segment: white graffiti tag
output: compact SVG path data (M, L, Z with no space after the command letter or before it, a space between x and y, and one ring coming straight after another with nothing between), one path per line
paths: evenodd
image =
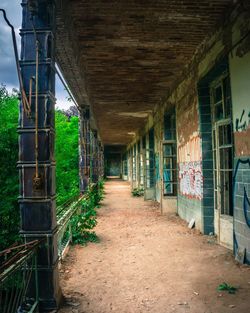
M202 173L201 164L200 160L195 162L189 162L179 163L179 177L180 189L180 193L186 196L193 198L202 199L203 195L203 178Z

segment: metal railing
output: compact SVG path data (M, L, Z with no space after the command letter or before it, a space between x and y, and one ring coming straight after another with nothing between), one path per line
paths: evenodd
M82 196L77 198L71 199L71 202L67 201L64 205L57 208L57 219L58 229L57 233L58 249L59 260L61 260L64 256L67 249L72 240L71 224L70 223L71 217L80 210L81 204L85 196Z
M31 313L37 311L38 301L38 281L37 270L36 251L41 241L36 240L29 243L10 247L10 248L0 252L0 258L1 262L0 269L0 313ZM37 287L34 289L31 296L29 288L31 281L36 283L31 285Z
M34 240L34 241L20 245L14 245L5 250L0 253L0 313L29 313L38 312L38 279L37 256L37 249L43 240ZM71 224L70 222L73 215L80 211L84 200L88 200L91 192L99 185L92 183L89 187L89 192L80 197L75 197L66 202L64 205L57 208L57 219L58 229L57 234L58 238L58 247L59 261L63 258L72 239Z
M85 194L80 197L75 197L70 199L63 205L58 207L57 210L57 219L58 229L57 233L58 249L59 261L63 258L67 251L67 249L72 240L71 224L70 223L72 216L76 213L80 211L83 201L88 199L91 192L92 191L96 188L98 188L98 183L91 183L88 188L89 188L89 192Z
M37 259L37 248L43 242L36 240L34 241L20 245L14 245L5 250L0 253L0 313L29 313L38 312L38 292ZM86 196L72 198L63 205L57 208L58 232L57 230L58 242L58 249L59 259L62 259L70 243L72 238L70 222L72 216L80 209L82 200L87 197ZM31 281L34 290L30 290Z

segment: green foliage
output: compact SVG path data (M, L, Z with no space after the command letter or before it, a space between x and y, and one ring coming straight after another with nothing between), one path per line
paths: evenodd
M55 118L56 120L56 141L55 145L56 167L56 176L57 206L61 205L71 198L79 194L78 152L78 117L73 116L69 118L65 114L58 110L56 110Z
M132 195L132 196L136 197L140 197L144 195L144 189L139 187L140 188L135 188L131 191Z
M104 182L103 180L99 180L97 184L94 187L92 191L93 202L95 203L95 206L98 206L101 201L102 199L103 201L104 191Z
M19 239L19 225L20 223L19 208L17 200L19 184L18 177L18 172L16 166L18 158L18 136L17 132L18 120L18 97L14 94L9 94L4 86L0 86L0 104L1 108L0 113L0 180L2 183L0 190L0 250L4 249ZM67 118L61 111L56 111L56 139L55 152L57 164L56 170L57 190L57 205L60 205L66 201L79 193L78 180L78 117Z
M0 179L1 183L0 194L0 250L4 249L19 239L19 234L18 236L20 220L19 208L17 200L18 194L18 173L16 165L18 158L18 137L17 133L18 117L18 100L16 95L8 93L4 86L0 86L0 161Z
M93 208L83 205L80 213L73 216L71 220L72 242L75 244L85 244L89 241L91 241L88 239L95 237L93 232L89 231L95 227L97 223L96 216L96 210Z
M96 214L97 215L96 209L102 199L103 199L104 185L103 181L99 181L96 185L93 185L89 187L86 193L86 196L83 200L80 212L72 217L71 222L72 240L73 244L80 244L84 245L88 242L99 242L99 239L95 233L91 231L97 224Z
M236 292L238 288L230 285L224 282L225 283L220 284L217 289L219 291L228 291L229 294L235 294L235 292Z
M19 227L20 221L18 201L17 202L19 183L16 165L18 158L18 136L17 132L18 120L18 97L14 94L10 95L4 87L0 85L0 104L1 108L0 113L0 180L2 184L0 190L0 250L2 250L19 240ZM55 115L56 123L56 135L55 150L56 166L57 200L57 206L61 205L71 198L79 194L78 155L78 117L74 116L68 117L62 112L57 110ZM96 208L103 197L103 182L101 181L96 186L92 186L88 192L87 200L83 201L80 213L72 218L73 242L85 244L88 241L99 241L95 233L89 231L96 225Z

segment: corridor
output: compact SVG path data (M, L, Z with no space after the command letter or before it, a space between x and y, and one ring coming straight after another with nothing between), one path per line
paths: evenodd
M105 187L105 198L98 212L98 224L95 230L100 239L100 243L90 244L86 247L78 246L72 247L60 270L61 280L61 285L66 302L60 313L106 313L110 312L129 313L149 312L154 313L182 312L201 313L221 313L236 312L247 313L250 309L249 293L250 289L250 267L237 265L234 260L232 252L216 244L213 237L201 235L195 230L188 229L187 224L174 214L168 215L161 215L157 204L150 201L143 201L143 198L135 198L131 196L129 183L119 180L107 181ZM217 287L224 282L238 288L235 294L230 294L226 291L218 291Z

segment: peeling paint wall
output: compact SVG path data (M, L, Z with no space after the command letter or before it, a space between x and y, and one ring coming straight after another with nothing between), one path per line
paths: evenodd
M203 192L202 185L201 141L199 134L199 120L196 81L193 75L190 75L175 91L169 100L176 105L177 137L177 151L178 173L178 212L179 216L189 222L193 218L195 219L197 228L201 229L201 200Z

